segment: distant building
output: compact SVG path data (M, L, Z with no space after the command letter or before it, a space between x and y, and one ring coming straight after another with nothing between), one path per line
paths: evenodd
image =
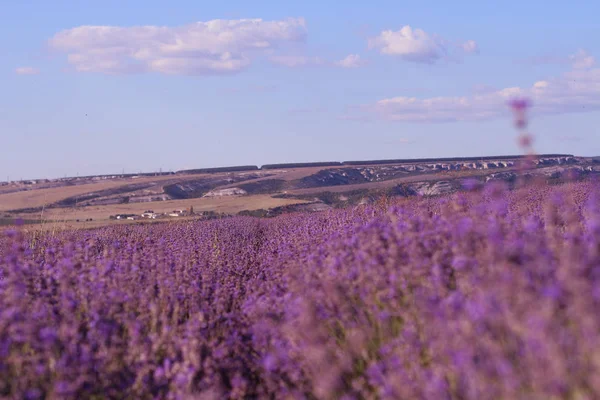
M157 215L156 214L153 210L146 210L143 214L142 212L141 217L146 218L155 219Z
M114 216L109 217L111 218L109 219L126 220L124 219L133 220L140 218L137 215L133 214L118 214Z

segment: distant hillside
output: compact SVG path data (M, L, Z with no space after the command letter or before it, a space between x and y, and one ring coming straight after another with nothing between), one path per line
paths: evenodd
M499 180L513 186L519 175L539 178L549 183L558 183L600 175L600 157L578 157L566 154L547 154L536 156L532 165L524 172L520 165L521 156L435 158L304 163L270 164L262 166L236 166L185 170L172 173L81 177L68 179L16 182L0 185L0 213L0 217L10 221L18 217L32 221L43 217L82 221L92 217L94 221L108 221L111 215L134 215L140 219L145 210L159 210L161 219L179 215L175 210L187 210L192 207L203 215L209 212L232 215L242 211L247 215L272 216L296 210L320 211L331 208L370 203L382 196L436 196L462 190L466 177L480 183ZM122 223L112 219L111 223Z

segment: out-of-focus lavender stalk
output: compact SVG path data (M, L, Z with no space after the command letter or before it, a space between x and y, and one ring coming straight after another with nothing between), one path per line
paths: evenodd
M514 124L519 133L518 138L518 143L527 155L534 155L533 144L533 135L529 133L527 129L528 125L527 111L531 106L530 100L526 98L515 98L508 103L514 113Z
M514 98L508 103L513 113L514 119L514 125L518 132L517 141L518 144L524 152L525 158L519 162L520 179L518 181L521 185L525 184L525 172L535 167L535 152L533 146L534 136L529 132L528 127L529 123L527 114L528 110L531 106L531 101L526 98Z

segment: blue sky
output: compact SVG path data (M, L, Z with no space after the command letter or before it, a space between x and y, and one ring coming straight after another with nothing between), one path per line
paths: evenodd
M594 57L600 57L599 2L505 1L501 5L476 1L431 2L375 1L316 2L244 1L213 2L195 1L22 1L5 2L2 7L0 77L0 180L109 173L284 162L509 154L519 153L505 100L522 95L533 99L531 127L537 151L600 156L600 68Z

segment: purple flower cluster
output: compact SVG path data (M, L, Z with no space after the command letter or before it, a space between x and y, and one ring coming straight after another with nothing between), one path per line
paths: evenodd
M323 213L287 215L268 220L240 217L216 221L113 227L43 236L34 242L18 228L0 237L0 398L134 398L147 399L264 398L330 399L501 399L600 398L600 200L594 183L581 182L552 187L536 185L509 192L497 186L440 198L402 199Z

